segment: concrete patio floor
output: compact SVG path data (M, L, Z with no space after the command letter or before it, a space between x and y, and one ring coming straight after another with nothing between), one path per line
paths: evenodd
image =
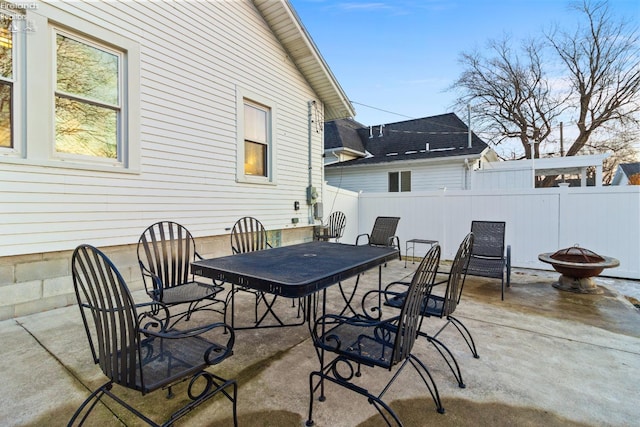
M596 277L596 282L605 291L603 295L585 295L559 291L551 286L558 276L554 272L513 269L512 285L501 302L499 284L496 280L468 277L462 300L455 314L471 330L481 358L475 359L454 327L447 327L439 338L449 346L460 364L467 388L459 388L448 368L434 348L424 340L417 341L413 351L428 367L438 387L446 413L438 414L431 398L410 369L405 370L385 396L407 426L439 425L444 426L549 426L631 426L640 423L640 407L637 396L640 377L640 311L624 295L640 299L640 282ZM0 322L0 419L3 426L64 425L77 407L106 378L92 361L77 306L59 309ZM308 374L319 366L305 325L295 327L237 331L233 356L210 370L226 378L236 378L239 384L238 405L240 426L302 426L306 420L309 400ZM326 402L314 402L315 426L378 426L384 423L365 398L329 383ZM231 425L231 406L225 398L215 399L187 415L178 425L200 426ZM145 396L125 390L124 395L145 413L161 421L164 414L180 404L185 386L177 386L175 399L167 400L161 390ZM91 414L89 425L141 425L115 404L108 400ZM384 283L410 276L414 265L404 268L404 261L394 261L382 270ZM372 390L388 381L390 373L378 368L364 371L363 380ZM377 271L366 272L361 281L362 290L377 287ZM443 323L440 319L427 319L422 329L436 332ZM282 300L279 308L294 318L298 311L290 307L290 301ZM331 301L340 302L337 288L330 291ZM135 299L145 301L145 294L135 292ZM246 295L247 304L253 296Z

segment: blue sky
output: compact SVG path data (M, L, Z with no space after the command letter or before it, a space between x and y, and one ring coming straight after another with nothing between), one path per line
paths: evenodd
M446 91L463 70L457 61L461 52L484 48L487 41L508 35L516 41L540 35L554 23L565 29L575 28L579 15L569 9L569 1L563 0L379 0L289 0L346 94L353 103L357 113L355 119L367 126L451 112L455 93ZM613 13L640 22L640 0L614 0L609 3ZM366 106L388 111L384 112Z

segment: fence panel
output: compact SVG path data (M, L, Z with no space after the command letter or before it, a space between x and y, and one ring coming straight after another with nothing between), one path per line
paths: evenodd
M470 229L473 219L507 221L506 239L512 248L512 265L516 267L535 268L550 270L551 266L537 260L538 253L551 252L576 244L600 254L614 257L620 260L620 267L603 271L604 275L627 278L640 279L640 187L636 186L618 187L593 187L502 190L454 190L401 193L363 193L359 195L358 224L358 233L369 233L376 217L382 215L401 216L398 232L403 252L406 240L413 238L438 240L443 247L443 259L453 259L459 243ZM415 255L424 255L427 248L418 247Z

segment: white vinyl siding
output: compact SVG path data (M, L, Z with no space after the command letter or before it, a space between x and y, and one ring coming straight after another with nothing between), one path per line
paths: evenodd
M298 227L308 225L309 212L305 202L310 169L313 186L321 187L323 132L312 130L311 169L309 163L308 102L317 97L250 0L229 2L98 2L88 1L37 3L38 8L26 12L39 19L38 27L44 31L48 24L45 15L58 24L70 15L74 19L68 24L74 31L104 40L100 33L107 29L139 44L139 82L130 82L130 89L139 94L139 174L50 167L44 162L37 163L4 162L0 164L0 233L3 237L0 256L73 249L80 242L103 246L135 243L143 229L155 221L168 219L183 223L196 237L226 234L238 217L249 215L259 218L269 230L293 228L291 217L299 217ZM278 108L272 136L277 139L278 149L272 160L278 183L268 186L236 181L238 127L236 113L236 91L238 87L269 100ZM292 203L301 200L303 209L294 212ZM29 134L29 143L38 138L51 136ZM31 93L38 93L44 88L34 87Z
M411 171L411 191L423 191L440 190L445 188L452 189L464 189L464 163L458 160L448 163L426 163L406 165L401 166L385 164L373 166L351 167L341 168L336 166L325 169L325 178L330 185L353 191L374 192L389 192L389 173L401 170Z

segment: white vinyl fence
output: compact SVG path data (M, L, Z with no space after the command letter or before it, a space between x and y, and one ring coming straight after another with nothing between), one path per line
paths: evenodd
M433 192L385 193L355 193L326 186L324 199L333 201L334 210L342 210L346 213L348 234L340 241L353 244L358 234L369 233L377 216L401 216L397 233L400 239L403 255L406 240L414 238L438 240L443 248L443 259L452 259L460 242L469 231L472 220L493 220L506 222L506 242L512 248L512 266L552 270L550 265L538 261L539 254L577 245L600 254L617 258L620 262L620 267L605 270L601 275L640 280L640 186L555 188L486 191L464 190L446 190ZM428 247L418 245L415 256L423 256ZM325 202L325 213L329 203Z

